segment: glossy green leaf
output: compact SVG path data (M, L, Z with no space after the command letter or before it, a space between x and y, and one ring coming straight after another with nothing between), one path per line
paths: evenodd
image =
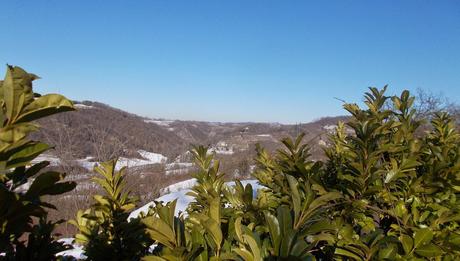
M414 248L417 249L421 246L422 246L428 243L432 240L433 236L433 232L428 228L423 228L417 230L414 235Z
M423 257L434 257L439 256L443 253L442 249L435 245L431 243L428 244L424 245L423 245L415 249L415 253Z
M352 259L353 260L362 260L362 258L358 255L348 250L341 248L336 248L335 250L335 254L338 255L348 257Z
M75 110L74 109L72 102L63 96L56 94L47 94L36 99L25 107L21 112L21 113L17 118L16 122L20 123L21 122L26 122L35 120L51 115L62 112Z
M412 251L413 247L413 241L411 237L407 235L403 234L400 236L400 240L403 247L405 253L408 254Z

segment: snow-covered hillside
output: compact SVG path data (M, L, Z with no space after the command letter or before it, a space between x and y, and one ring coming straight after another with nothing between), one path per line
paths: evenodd
M165 164L168 158L158 153L150 152L143 150L138 150L138 152L143 159L133 158L119 157L116 168L118 170L124 167L137 167L154 164ZM46 154L42 154L33 160L32 163L37 163L43 161L49 161L51 166L57 166L61 163L59 158L53 155ZM75 159L74 162L82 167L91 171L96 163L93 157L89 156L83 159ZM188 163L182 166L181 163L175 163L180 167L178 168L185 167L183 168L190 167L192 163Z

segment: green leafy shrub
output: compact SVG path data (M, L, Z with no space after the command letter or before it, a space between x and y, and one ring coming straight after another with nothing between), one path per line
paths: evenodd
M196 198L184 215L174 217L175 202L164 206L158 203L153 211L153 216L145 219L151 237L158 245L159 250L144 260L386 260L455 260L460 254L459 206L458 202L460 186L460 138L453 120L445 113L437 113L428 124L418 119L412 106L415 99L406 90L399 96L386 96L385 91L372 88L365 96L366 109L361 109L355 104L344 104L345 109L353 115L347 123L339 123L325 150L328 159L324 162L309 161L308 147L302 143L303 134L295 140L283 139L284 148L272 156L262 148L257 149L257 168L253 175L264 188L260 189L254 199L251 184L244 186L237 180L235 187L228 187L223 181L223 174L219 172L219 162L203 147L195 147L193 153L201 170L194 175L198 182L189 195ZM164 241L163 230L168 232L171 244ZM428 130L423 133L421 126Z
M72 182L62 182L65 174L43 169L50 163L45 161L34 164L30 162L50 148L47 144L27 139L30 133L37 130L38 126L33 121L56 113L73 110L73 104L62 95L52 94L41 96L33 92L32 81L38 78L36 75L30 74L18 67L7 66L6 75L3 81L0 81L0 215L0 253L4 253L2 259L11 260L54 260L54 254L64 249L62 244L56 242L52 232L57 223L47 221L47 208L57 208L42 199L47 195L59 195L74 189L76 184Z
M453 120L445 113L437 113L431 121L431 130L424 134L416 132L423 123L415 118L416 111L412 108L414 100L406 90L399 96L388 97L384 95L385 88L380 91L371 87L371 92L365 94L368 110L362 110L353 104L346 104L345 108L353 115L347 125L352 131L353 135L345 135L345 125L340 125L336 134L331 137L332 146L327 149L328 161L326 171L329 181L328 187L341 191L344 196L343 201L335 209L335 219L340 220L340 228L335 247L335 255L358 260L364 259L412 260L444 257L443 260L452 260L459 256L460 244L456 240L459 236L458 221L460 216L458 203L460 174L459 169L460 138L455 128ZM384 104L391 98L393 109L385 109Z
M289 152L280 151L278 160L271 161L262 149L259 158L260 168L256 175L266 178L270 175L281 183L270 182L262 183L267 188L259 191L257 197L253 199L253 187L248 183L245 187L238 180L233 188L224 184L223 175L219 170L219 162L203 147L195 147L193 153L197 165L201 169L193 176L198 180L189 195L195 198L195 202L191 204L184 215L174 217L175 202L162 206L159 202L153 211L153 215L144 219L151 237L158 243L160 251L155 252L156 256L148 256L144 260L245 260L278 259L295 260L314 259L311 253L318 243L333 240L328 224L324 219L331 202L341 197L339 192L327 192L318 184L313 185L308 177L311 170L317 168L316 164L307 160L308 155L306 146L300 145L301 137L294 143L289 140L284 140ZM292 158L296 158L296 163L292 165ZM288 175L284 172L292 167ZM296 173L294 169L303 169ZM306 174L301 178L300 173Z
M126 183L124 173L125 167L116 172L116 167L117 159L112 161L104 162L94 168L95 172L101 176L92 179L104 190L105 195L95 195L94 198L95 203L87 210L78 212L76 220L69 221L80 231L75 237L76 242L83 245L85 253L89 260L137 260L147 252L149 246L153 243L147 236L144 225L139 218L134 218L128 221L129 214L136 206L136 199L130 195L130 191L126 190Z

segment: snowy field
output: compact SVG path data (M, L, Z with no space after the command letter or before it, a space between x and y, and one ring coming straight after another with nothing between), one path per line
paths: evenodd
M117 163L116 169L120 169L123 167L136 167L154 164L161 164L166 163L167 159L168 158L160 154L146 151L142 150L137 151L144 159L129 158L121 157L119 159Z
M133 158L119 157L116 167L117 171L123 167L137 167L154 164L165 164L168 158L158 153L149 152L144 150L139 150L137 151L143 159ZM43 154L35 158L32 162L33 164L38 163L42 161L49 161L51 166L58 166L61 162L59 158L55 156L47 154ZM91 171L96 163L93 157L87 157L83 159L78 159L73 161L82 167ZM174 163L180 166L181 163Z

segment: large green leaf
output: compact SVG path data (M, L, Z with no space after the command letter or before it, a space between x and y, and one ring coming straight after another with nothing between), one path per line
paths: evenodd
M262 260L261 256L261 252L259 247L256 241L252 236L245 234L243 237L245 241L249 246L251 250L252 255L254 258L254 260Z
M22 147L23 148L9 157L7 164L7 168L14 168L20 166L24 166L29 163L39 155L41 154L50 148L47 144L39 142L38 143L34 142L29 143Z
M72 102L63 96L56 94L47 94L36 99L25 107L21 112L21 113L17 118L16 122L26 122L36 120L43 117L61 112L70 111L74 110Z
M277 218L273 215L268 212L264 212L266 223L268 226L270 237L272 241L272 244L275 250L277 253L282 239L281 236L280 226Z
M204 224L206 230L211 237L215 245L216 249L220 249L224 238L223 239L223 234L221 229L220 227L220 223L216 222L214 219L210 218L206 220Z
M408 254L412 251L413 247L413 243L414 245L412 238L410 236L403 234L402 234L400 238L401 243L403 247L405 253Z
M30 133L39 129L36 125L28 123L24 123L20 124L10 125L4 127L4 128L0 129L0 147L0 151L2 151L8 146L23 139Z
M363 258L355 253L346 249L342 248L336 248L335 250L335 254L338 255L348 257L352 259L353 260L363 260Z
M0 99L5 100L6 111L6 115L10 122L14 120L18 116L24 105L28 104L33 100L32 81L38 78L37 76L28 73L19 67L7 66L6 76L3 82L2 87L0 91Z
M239 255L245 261L256 261L256 260L249 250L242 248L233 248L232 251L233 251Z
M397 252L397 247L393 244L391 244L387 246L381 249L380 248L379 254L379 258L383 260L394 260L396 256Z
M41 174L35 179L28 190L25 195L28 198L33 199L45 195L50 195L61 194L67 192L71 190L76 186L74 182L67 183L63 183L55 184L62 180L65 176L64 174L57 172L50 171Z
M220 199L221 198L217 197L213 199L210 204L210 218L211 218L218 223L220 223L220 212L221 208L220 203Z
M434 257L439 256L444 253L443 252L442 249L434 244L430 243L430 244L423 245L414 250L419 255L425 257Z
M417 249L421 246L422 246L429 243L432 240L433 236L433 232L428 228L423 228L417 230L414 235L414 248Z

